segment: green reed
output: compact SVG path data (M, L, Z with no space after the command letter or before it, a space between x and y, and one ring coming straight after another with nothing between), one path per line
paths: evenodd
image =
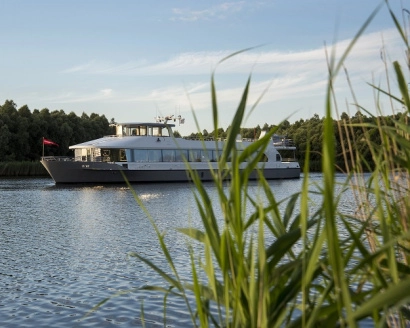
M400 91L399 96L370 84L378 93L389 97L404 108L404 113L395 123L395 128L388 127L380 119L374 127L362 122L359 126L365 131L376 127L381 136L382 144L374 144L369 134L364 134L376 166L368 178L363 175L368 166L360 152L346 158L346 181L339 187L335 181L334 121L332 117L333 109L337 109L333 85L346 58L380 8L380 5L369 17L338 61L333 52L328 60L329 74L325 112L322 158L323 181L316 186L315 197L321 196L320 208L313 212L310 205L312 192L309 177L309 148L305 156L301 191L279 202L257 165L274 131L270 131L261 139L243 150L235 140L244 118L251 78L247 81L219 162L218 170L213 171L213 181L218 197L218 204L212 203L211 198L196 171L186 165L194 185L194 196L203 229L187 227L177 229L191 240L189 248L192 274L190 281L184 281L179 275L164 237L134 190L130 187L138 204L144 209L154 228L171 273L167 273L150 260L135 252L129 255L144 262L162 277L169 287L147 286L142 289L164 292L164 304L170 294L182 297L192 318L192 326L240 327L356 327L364 320L372 321L377 327L391 326L404 327L410 323L410 265L410 204L409 183L410 161L409 92L402 70L396 61L393 66ZM345 191L354 192L357 204L355 215L344 213L338 205ZM219 129L217 95L213 72L211 85L214 131ZM248 189L248 175L256 171L259 175L257 196ZM339 121L339 133L352 133L353 123ZM408 52L409 46L396 17L391 14ZM202 246L202 252L194 251L194 243ZM350 145L343 151L352 153L355 148ZM188 295L195 295L195 304L190 303ZM164 305L164 326L166 326L166 305ZM376 108L382 107L376 100ZM367 110L356 103L357 108Z
M0 162L0 176L8 177L25 176L43 176L47 175L47 172L39 161L32 162L24 161L16 162Z

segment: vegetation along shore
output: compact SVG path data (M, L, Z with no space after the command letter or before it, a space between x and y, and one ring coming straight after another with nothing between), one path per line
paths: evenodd
M33 176L47 176L48 173L39 161L10 161L8 162L0 162L0 176L7 177L12 177Z
M114 119L109 120L103 115L83 113L80 117L72 112L67 114L62 110L36 109L31 112L27 105L18 108L12 100L7 100L0 108L0 176L38 176L47 175L45 169L38 163L42 153L42 137L50 139L57 143L60 147L45 147L45 155L72 156L68 148L71 144L76 144L101 137L105 135L113 134L110 124ZM360 153L369 165L364 169L370 172L374 167L373 156L365 141L365 133L372 135L372 142L377 146L382 146L382 138L378 125L381 121L384 126L394 128L396 120L400 120L405 115L401 112L386 116L367 116L359 111L351 117L343 112L339 120L333 120L336 158L335 162L337 170L344 172L348 172L347 163L352 163L352 154ZM309 119L301 119L292 123L285 121L278 125L265 123L262 127L240 128L240 133L243 138L258 138L261 132L276 129L276 134L292 139L297 148L296 157L300 164L304 165L306 152L309 147L309 172L321 172L321 167L324 118L316 114ZM231 126L225 129L219 128L211 132L204 130L199 133L193 133L188 137L205 138L213 138L216 134L220 138L227 138ZM359 125L364 124L369 126L366 131ZM349 130L340 127L350 125Z

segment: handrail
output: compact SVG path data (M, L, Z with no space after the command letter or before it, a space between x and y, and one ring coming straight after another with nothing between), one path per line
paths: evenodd
M63 156L43 156L41 159L45 161L74 161L74 159L73 157Z

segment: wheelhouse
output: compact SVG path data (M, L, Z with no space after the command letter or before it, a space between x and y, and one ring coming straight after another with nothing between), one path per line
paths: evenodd
M164 137L172 137L173 135L172 129L175 125L174 124L156 123L124 123L122 124L116 124L116 136L120 137L127 136L143 136Z

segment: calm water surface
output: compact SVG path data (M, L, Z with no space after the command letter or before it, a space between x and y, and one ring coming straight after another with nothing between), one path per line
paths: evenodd
M163 284L162 280L144 264L134 258L126 258L129 252L136 251L149 259L168 272L168 268L164 260L151 224L125 185L59 187L49 178L0 179L0 248L1 252L0 279L0 327L102 327L119 326L126 327L141 326L141 306L143 302L146 327L163 326L163 295L144 292L131 292L112 298L96 311L83 318L95 305L118 292L153 284ZM170 184L137 184L133 186L157 224L160 230L167 233L166 238L178 269L183 278L188 280L190 276L186 237L174 231L175 227L200 226L191 185L174 183ZM167 327L192 326L185 304L180 299L171 299L167 309ZM302 180L270 181L271 187L278 200L301 190ZM312 180L321 180L321 175L311 175ZM212 195L213 184L206 185ZM256 183L250 185L257 192Z

